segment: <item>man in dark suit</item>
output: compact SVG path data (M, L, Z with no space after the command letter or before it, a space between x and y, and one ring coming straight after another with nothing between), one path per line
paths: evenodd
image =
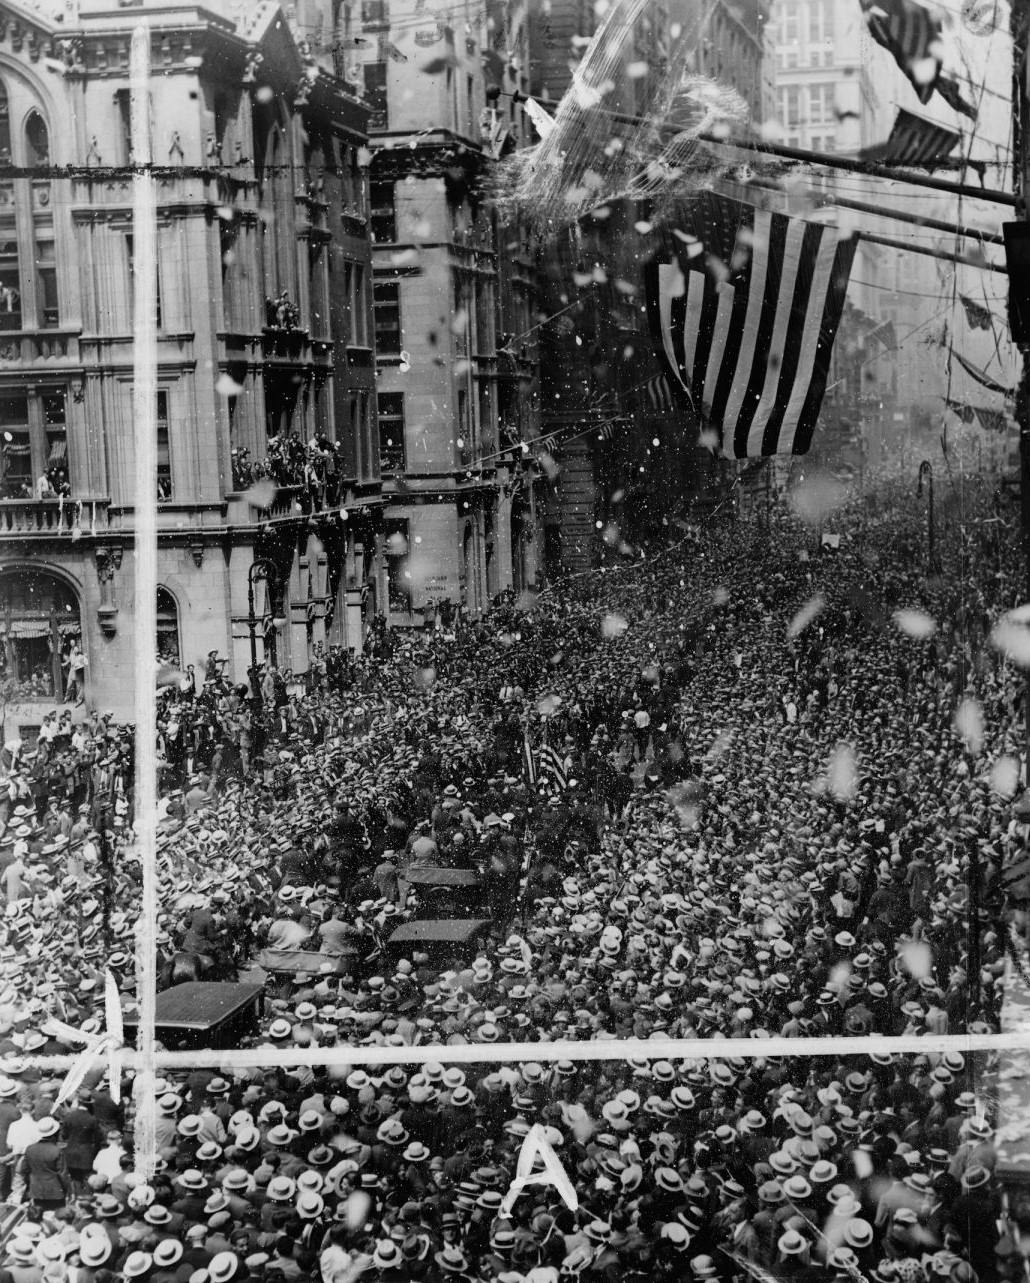
M37 1122L40 1139L26 1148L22 1160L22 1174L26 1183L28 1198L33 1207L39 1211L52 1210L63 1206L73 1198L73 1190L62 1148L57 1141L60 1130L57 1120L48 1115Z
M61 1124L61 1136L65 1144L64 1156L69 1175L78 1191L85 1192L87 1178L92 1171L93 1161L103 1144L104 1135L94 1115L86 1102L80 1098L66 1115Z

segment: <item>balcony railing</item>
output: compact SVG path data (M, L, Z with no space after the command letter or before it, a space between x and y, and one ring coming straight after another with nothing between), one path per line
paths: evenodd
M107 500L50 499L0 499L0 539L22 535L59 535L71 538L84 536L107 527Z

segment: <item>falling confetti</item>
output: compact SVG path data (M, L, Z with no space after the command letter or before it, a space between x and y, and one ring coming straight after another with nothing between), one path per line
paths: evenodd
M847 744L839 744L834 752L829 763L826 780L827 789L838 802L849 802L856 795L858 783L857 766L854 750Z
M954 723L956 731L963 740L969 753L976 756L982 752L984 741L984 723L982 711L978 700L967 698L962 700L955 712Z
M918 640L923 640L931 637L937 632L937 624L935 620L924 612L914 609L897 609L892 616L892 620L899 631L908 636Z
M235 381L227 372L223 372L219 377L215 385L215 389L218 394L227 397L235 397L244 391L243 386Z
M824 597L820 594L816 594L804 604L791 620L787 630L788 639L796 637L808 627L823 611L826 605Z
M823 473L812 473L805 476L804 480L790 491L789 504L794 514L808 525L820 525L827 517L841 509L847 500L847 487L834 477Z
M1020 768L1018 760L1010 756L1006 755L999 758L992 766L990 772L990 783L993 790L1002 797L1009 798L1014 797L1019 787L1019 778Z
M902 966L910 976L917 980L933 976L933 955L929 945L922 941L906 941L899 948L899 960Z
M1030 668L1030 629L1013 620L1011 615L1006 615L994 626L989 639L991 645L1013 663L1022 668Z
M601 633L604 638L611 639L622 636L629 627L628 622L624 617L614 613L605 615L601 622Z
M257 482L244 493L244 497L251 506L260 509L268 509L274 501L279 487L270 479L264 479Z

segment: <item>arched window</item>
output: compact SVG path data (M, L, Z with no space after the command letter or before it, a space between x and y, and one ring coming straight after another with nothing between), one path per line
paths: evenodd
M10 116L10 107L6 87L0 82L0 166L10 166L13 162L11 143Z
M57 283L52 182L44 171L35 176L4 180L0 177L0 330L40 329L57 326L60 320ZM0 85L0 176L4 168L15 165L42 170L51 163L48 126L24 84ZM12 121L24 121L24 128L12 130Z
M156 644L159 661L177 669L181 667L178 609L175 599L167 589L159 586L157 590L156 607Z
M62 666L73 646L81 643L81 624L79 604L75 594L64 582L43 571L12 570L0 573L0 679L13 683L12 702L55 699L63 693L67 672Z
M48 130L39 112L33 111L28 116L25 127L26 159L27 166L32 167L46 166L50 164Z

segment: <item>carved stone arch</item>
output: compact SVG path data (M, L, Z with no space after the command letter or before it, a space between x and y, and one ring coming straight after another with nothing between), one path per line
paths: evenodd
M35 105L20 102L16 111L12 102L11 115L12 138L18 138L18 147L22 148L23 129L31 110L38 110L48 131L52 164L65 164L75 159L70 155L55 155L58 146L73 146L73 132L63 120L60 105L45 81L20 60L0 50L0 79L6 84L9 100L12 83L18 83L21 92L19 98L26 95L34 100Z
M54 563L16 558L0 564L0 647L2 651L4 676L14 681L15 701L60 699L65 683L61 656L75 637L82 641L84 629L84 608L82 586L73 575Z
M60 581L79 597L80 607L85 593L83 581L65 566L51 561L22 558L9 559L0 556L0 576L11 573L26 573L45 574Z

